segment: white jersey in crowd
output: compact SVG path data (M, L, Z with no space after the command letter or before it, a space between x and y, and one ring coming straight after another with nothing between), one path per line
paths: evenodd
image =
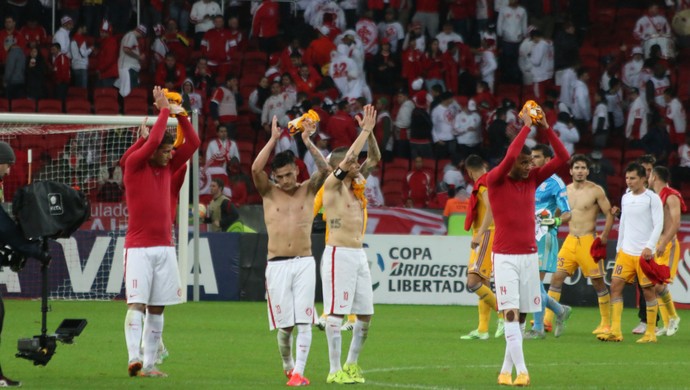
M455 120L455 118L460 109L459 105L454 101L447 107L442 104L438 104L431 112L431 117L433 126L432 131L432 138L434 143L441 141L454 141L455 137L453 132Z
M636 195L629 191L624 194L621 201L621 217L619 227L619 233L616 250L625 252L627 255L637 256L641 255L643 250L647 248L654 252L662 231L664 214L662 202L658 195L646 188L641 194Z
M507 42L516 43L520 42L527 37L527 14L525 9L520 6L514 7L516 8L506 6L500 9L496 29L497 36Z
M553 129L570 155L574 154L575 150L575 144L579 142L580 136L578 131L575 126L568 126L568 124L558 121L553 125Z
M558 72L556 79L556 85L560 87L560 92L559 101L567 106L571 113L574 102L574 86L577 79L577 75L573 67L568 67Z
M400 23L396 21L390 23L382 22L378 24L379 36L380 39L387 38L391 45L391 52L396 53L398 49L398 42L404 39L405 35L404 29Z
M248 105L251 111L256 114L261 114L263 108L258 106L258 89L255 89L250 95L248 99Z
M500 13L503 8L508 6L509 2L509 0L495 0L493 1L494 5L494 10L496 13Z
M482 80L488 84L491 92L494 93L495 75L495 71L497 70L498 66L495 54L492 50L480 49L479 55L479 59L478 63Z
M444 54L448 48L448 43L452 42L456 42L463 43L463 37L455 32L447 33L442 31L436 35L436 39L438 40L439 44L439 48Z
M151 47L151 50L153 54L155 64L157 65L163 62L165 57L169 50L166 43L159 37L154 40Z
M644 15L637 21L633 31L633 36L637 39L641 41L660 36L670 36L671 32L670 26L666 18L662 15L658 15L651 17L648 15Z
M461 110L456 116L453 125L453 132L456 136L455 139L458 144L464 145L472 147L480 144L482 140L481 123L481 116L476 112L467 111Z
M533 82L532 68L532 64L530 60L530 56L535 43L532 39L528 37L522 41L519 47L518 61L518 65L522 73L523 83L525 85L531 85Z
M666 105L666 116L672 124L676 133L686 133L686 113L683 106L678 98L674 98Z
M70 31L63 27L60 27L53 36L52 43L60 43L60 51L64 54L66 54L69 58L70 54L69 48L70 42Z
M307 168L309 175L310 176L314 174L318 169L318 168L313 157L309 151L306 151L303 158L303 162L304 162ZM330 152L327 148L323 148L325 149L319 149L319 152L326 158Z
M139 56L141 52L138 43L138 38L133 30L125 34L122 39L120 45L118 61L118 69L132 69L137 71L141 69L141 65L139 60ZM129 48L133 50L133 54L137 57L135 58L130 56L124 53L124 48Z
M584 81L577 79L574 85L573 96L574 103L572 109L572 113L574 118L580 120L590 121L592 116L591 111L591 105L588 87Z
M399 109L395 119L394 126L399 129L409 129L411 123L411 119L412 113L415 107L415 105L413 101L409 99L402 103Z
M366 18L362 18L357 22L355 26L355 30L360 39L362 43L363 47L365 53L371 55L376 55L379 49L378 42L378 29L374 21Z
M217 15L223 15L220 7L216 1L211 1L206 4L203 0L199 0L193 4L190 12L189 17L193 22L196 22L194 29L196 33L205 32L215 27L214 26L212 16ZM207 15L210 18L204 19Z
M224 171L227 167L227 163L233 156L240 160L240 154L236 143L230 139L221 140L215 137L214 139L210 140L207 147L206 156L206 160L207 164L211 164L214 161L223 161L221 165Z
M666 102L664 97L664 93L670 86L670 81L665 75L661 80L655 77L651 77L648 82L652 83L654 91L654 101L657 106L662 108L666 108Z
M489 17L489 0L477 0L476 3L476 18L477 20L481 20L488 19Z
M364 97L371 102L371 95L368 87L365 82L364 75L356 62L345 54L341 53L340 50L331 52L331 62L329 66L329 75L340 92L343 98L356 99L360 97ZM339 45L342 47L345 45Z
M272 119L274 115L280 120L290 108L294 105L294 101L291 101L288 94L281 93L276 95L271 95L265 102L262 110L261 121L262 124L270 124Z
M690 146L686 144L684 144L679 146L678 150L679 162L679 166L681 167L690 168Z
M455 189L458 189L467 185L463 175L461 171L457 169L458 168L450 163L444 167L443 181L450 186L454 186Z
M592 122L592 133L596 133L600 119L604 120L603 130L608 130L609 128L608 107L606 103L600 102L595 108L593 115Z
M305 22L315 28L323 26L324 15L329 14L336 15L335 20L335 26L342 31L346 29L346 21L343 9L335 2L328 0L314 0L305 8L304 17Z
M640 94L632 103L629 108L626 124L625 135L627 139L631 139L636 120L640 120L639 136L639 140L647 134L647 119L648 107L644 97Z
M640 75L644 62L643 60L634 60L634 59L624 64L622 71L622 81L626 86L630 87L639 88L640 84L641 84L639 79Z
M379 207L384 206L384 198L383 196L379 178L376 176L371 175L366 179L365 194L368 201L368 206Z
M365 56L364 47L359 37L354 30L347 30L335 38L334 43L340 52L341 51L350 58L355 61L358 66L361 73L364 74L364 66ZM343 43L343 37L348 34L354 37L354 43L349 45ZM343 47L341 50L341 44Z
M71 61L71 68L77 70L84 70L88 69L89 61L89 56L93 50L88 47L85 41L79 45L77 41L73 40L70 43L69 49Z
M415 48L421 52L424 53L426 48L426 35L422 34L414 40L415 42ZM410 34L408 34L410 33L406 34L403 43L403 48L405 49L409 48Z
M540 39L537 43L533 45L529 58L531 65L531 71L534 83L542 82L553 78L554 61L553 50L553 45L550 40Z
M613 121L613 127L618 128L623 127L625 119L623 108L622 90L621 89L616 93L606 93L607 106L607 110L611 114Z

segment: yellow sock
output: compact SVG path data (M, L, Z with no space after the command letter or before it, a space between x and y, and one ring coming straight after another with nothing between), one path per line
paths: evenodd
M351 314L349 315L348 316L348 322L354 323L356 320L356 316L355 314Z
M547 324L553 324L554 313L552 310L548 309L547 308L546 313L544 319L544 323ZM556 302L560 302L561 292L557 292L549 290L548 292L548 296L552 297Z
M659 304L658 308L662 321L662 322L665 329L668 325L669 321L669 315L668 310L665 305L665 303L660 305Z
M665 288L665 293L659 296L663 304L664 305L660 305L660 309L663 308L667 310L667 314L668 318L673 318L677 317L677 313L675 307L672 296L669 290ZM665 319L663 324L668 324L667 318ZM662 317L664 313L662 310L661 315L662 313Z
M488 286L482 285L475 293L477 294L480 300L478 305L479 319L478 331L482 333L488 332L489 323L491 311L495 309L496 303L496 299L494 294Z
M606 295L600 296L598 297L598 301L601 319L601 325L606 326L611 326L611 310L610 295L607 291Z
M611 332L616 335L622 335L621 328L621 320L623 308L623 299L619 299L611 302L612 309L611 320ZM656 319L656 313L654 317Z
M656 321L658 309L657 299L651 302L646 302L647 326L646 334L650 334L655 335L656 331Z

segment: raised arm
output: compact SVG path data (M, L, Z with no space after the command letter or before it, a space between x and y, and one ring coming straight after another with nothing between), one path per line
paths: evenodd
M192 156L199 147L201 143L199 138L195 130L189 120L187 116L178 115L177 119L182 129L185 141L176 151L170 163L174 173L182 165L184 165ZM171 109L175 110L178 108L183 109L177 105L174 105Z
M360 173L366 178L370 175L371 171L377 166L381 159L381 153L375 136L373 130L369 136L367 140L368 144L368 151L367 158L360 168Z
M313 143L310 137L316 130L316 125L311 119L305 119L303 123L304 128L301 134L303 142L313 159L317 169L317 171L310 177L308 187L311 194L316 194L323 185L326 178L331 171L331 168L323 155Z
M272 124L271 137L267 143L255 158L251 168L252 176L256 189L263 198L272 188L267 175L264 169L267 163L271 153L274 148L280 136L281 131L277 124L277 117L273 115Z
M521 152L524 145L525 141L531 130L532 121L525 108L520 112L519 117L523 120L524 125L518 134L511 143L508 148L505 156L498 166L491 170L488 177L492 181L499 180L507 175L510 171Z
M169 115L169 104L165 94L159 86L153 88L154 103L160 110L158 117L153 127L150 132L149 136L140 148L132 152L126 159L125 164L127 170L135 170L147 163L149 158L157 149L160 145L166 130L167 122Z
M611 230L613 226L614 220L614 216L611 212L611 205L603 189L599 186L597 186L597 196L596 200L601 212L605 215L606 219L605 225L603 230L599 237L602 243L602 244L606 244Z
M536 177L539 184L558 171L561 166L567 162L570 157L569 153L553 130L547 123L545 116L538 122L538 126L544 131L545 129L549 143L554 150L554 158L550 160L547 164L537 169Z

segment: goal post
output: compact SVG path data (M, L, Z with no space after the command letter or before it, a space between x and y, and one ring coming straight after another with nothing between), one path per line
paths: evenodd
M150 117L138 116L0 113L0 140L8 142L17 153L17 161L7 179L5 194L11 196L16 186L39 180L52 180L81 188L91 199L101 202L117 199L116 195L99 193L109 181L117 182L117 163L122 155L137 138L137 130L146 119L147 126L153 126L157 119L156 114ZM189 183L191 170L199 170L198 161L195 157L188 169L179 197L177 242L178 260L183 301L187 300L187 281L190 268L188 262L189 212ZM113 299L119 294L113 294L115 282L98 278L108 279L99 269L90 292L81 291L73 284L51 294L51 298L68 299ZM83 259L83 254L73 253L70 258L76 258L79 264L66 265L79 268L79 272L88 273L88 259ZM121 236L126 226L126 218L123 224L116 223L109 226L95 226L104 230L114 231L114 236ZM198 215L198 185L192 197L193 215ZM166 125L168 131L175 132L177 127L177 119L169 118ZM191 119L198 133L197 113L193 111ZM198 248L198 235L194 234L194 245ZM198 256L195 250L194 264L198 266ZM119 254L113 254L111 259L120 258ZM121 193L120 202L124 203L124 197ZM66 252L69 246L62 245ZM122 248L119 243L116 250ZM198 229L198 222L194 227Z

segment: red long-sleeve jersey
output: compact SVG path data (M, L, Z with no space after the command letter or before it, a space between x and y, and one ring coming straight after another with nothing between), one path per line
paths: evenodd
M176 63L174 69L169 69L164 62L157 66L155 78L156 85L163 86L168 82L172 82L175 90L179 91L183 82L186 78L186 71L183 64Z
M53 57L53 67L54 81L58 84L66 83L69 84L71 80L71 72L70 61L68 57L63 53L59 53L57 56Z
M262 38L270 38L278 35L278 30L280 19L278 4L270 0L264 0L262 4L257 9L254 15L252 23L252 36Z
M103 38L100 43L100 50L97 59L97 69L99 73L99 78L103 79L112 78L118 78L118 68L119 42L115 37L109 36L110 37Z

